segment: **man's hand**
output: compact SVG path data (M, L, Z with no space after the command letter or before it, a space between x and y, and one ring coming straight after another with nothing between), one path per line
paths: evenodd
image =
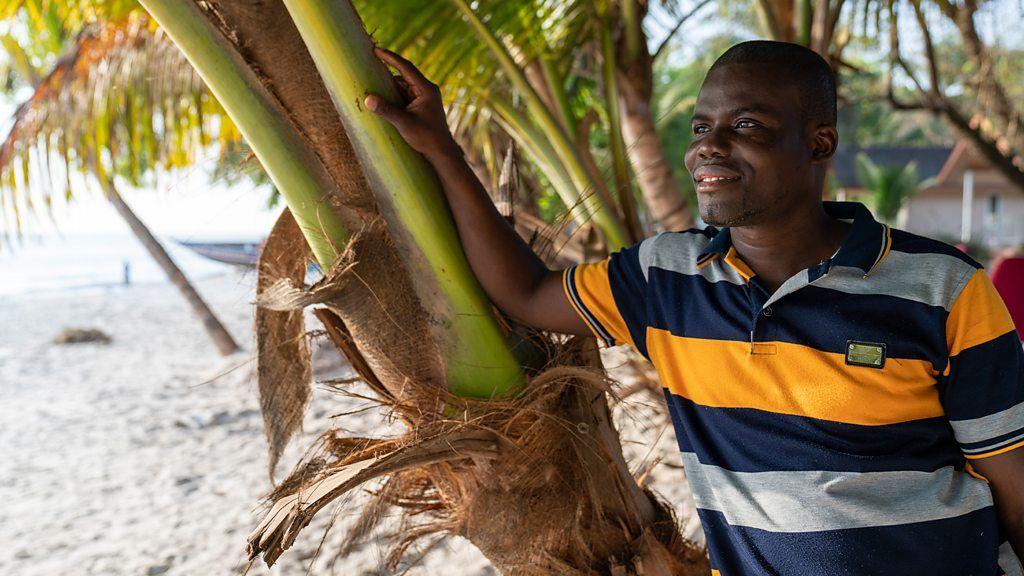
M406 103L389 103L378 95L370 94L364 100L365 105L395 126L402 138L430 163L438 177L453 215L461 244L475 275L492 301L506 313L524 324L538 329L585 335L591 334L584 321L574 310L562 290L561 271L550 271L495 208L488 194L467 163L448 128L438 86L432 83L409 61L390 51L376 48L375 53L379 58L399 71L396 81Z
M381 60L398 70L400 75L394 78L399 89L407 103L390 103L377 94L369 94L363 101L368 109L384 118L396 128L404 140L414 149L430 159L439 155L461 154L457 145L448 128L439 87L430 81L409 61L396 53L376 47L375 53Z

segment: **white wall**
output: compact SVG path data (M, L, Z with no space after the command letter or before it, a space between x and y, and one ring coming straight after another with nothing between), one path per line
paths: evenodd
M991 247L996 248L1024 243L1024 194L1015 193L999 195L1002 197L998 218L994 218L991 212L991 193L976 187L972 207L972 240L982 242ZM958 240L961 236L962 202L960 196L938 195L925 195L912 198L905 207L906 219L900 222L900 226L908 231L926 236L947 239L952 237Z

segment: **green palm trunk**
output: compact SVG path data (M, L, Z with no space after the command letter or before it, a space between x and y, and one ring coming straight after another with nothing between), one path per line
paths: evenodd
M414 280L418 295L430 313L435 338L441 343L448 389L459 396L488 397L510 393L522 383L522 373L484 294L466 262L436 177L422 158L409 148L389 124L362 109L361 100L369 91L397 100L397 92L385 67L372 55L372 46L350 2L296 1L285 2L341 115L370 186ZM322 167L285 118L281 118L253 71L236 54L191 0L142 0L147 9L188 57L249 143L294 214L318 260L327 267L340 252L349 235L327 201L332 185Z

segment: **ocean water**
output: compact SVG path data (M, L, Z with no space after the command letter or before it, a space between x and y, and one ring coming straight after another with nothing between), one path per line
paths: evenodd
M125 285L127 266L127 280L130 285L168 282L167 277L140 243L130 234L50 236L23 239L13 244L6 244L0 247L0 299L25 298L48 295L60 291L101 291L115 289ZM246 273L245 269L208 260L179 245L172 238L160 237L160 241L189 278L199 280L220 275ZM257 238L205 238L201 240L244 241L258 241Z

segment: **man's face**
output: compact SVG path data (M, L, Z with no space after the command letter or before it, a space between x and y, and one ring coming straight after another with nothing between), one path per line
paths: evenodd
M815 185L812 170L812 147L806 134L800 106L799 91L795 85L784 83L769 67L751 64L730 64L714 70L704 81L697 100L691 125L694 137L685 155L685 164L694 179L701 219L714 226L745 226L761 224L783 216L791 205Z

